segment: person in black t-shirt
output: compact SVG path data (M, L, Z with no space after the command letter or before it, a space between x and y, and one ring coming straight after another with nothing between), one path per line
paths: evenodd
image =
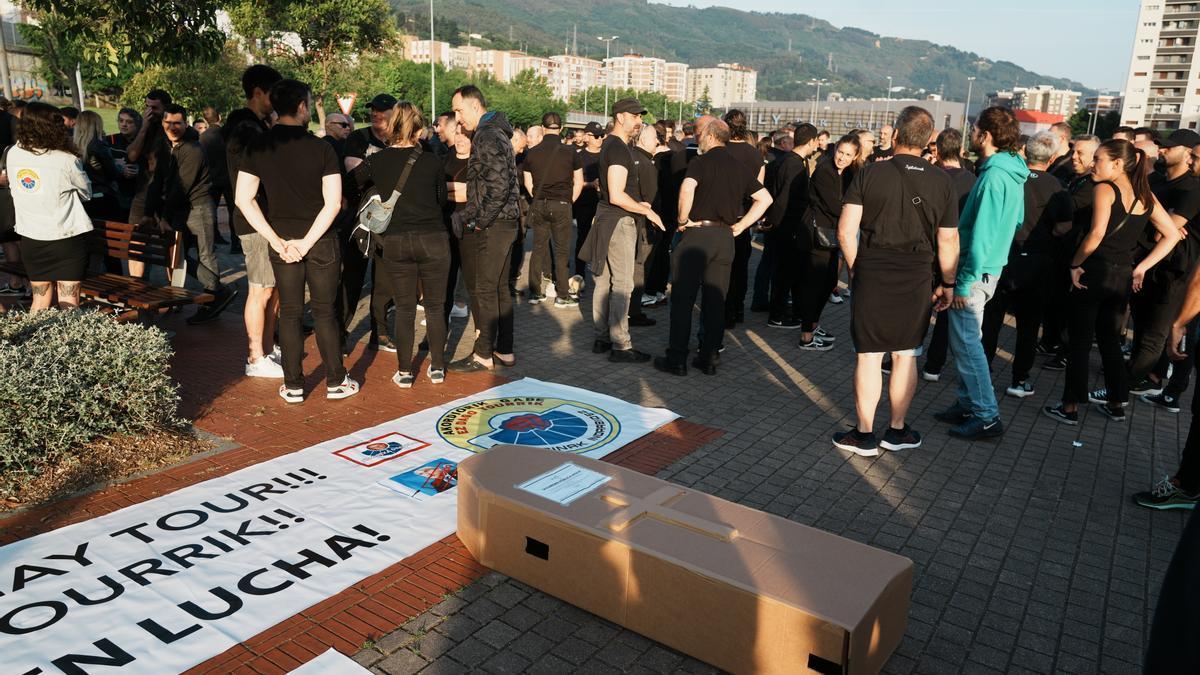
M725 328L731 328L745 320L744 300L748 287L748 266L752 248L752 232L748 229L736 236L734 257L732 262L724 312ZM722 117L730 131L730 138L725 150L736 158L744 171L762 185L765 178L765 164L762 155L754 144L750 142L746 116L741 110L731 109Z
M1166 376L1167 359L1165 349L1171 325L1182 303L1192 265L1190 252L1194 250L1187 242L1179 245L1147 275L1142 291L1132 296L1130 306L1134 329L1133 350L1129 361L1130 393L1134 395L1153 396L1161 394ZM1200 234L1186 230L1185 226L1200 214L1200 181L1192 164L1192 152L1200 143L1200 134L1187 129L1173 131L1160 145L1159 149L1165 163L1165 172L1152 191L1178 228L1194 241ZM1139 243L1143 253L1152 250L1157 240L1157 231L1150 226ZM1105 400L1107 392L1092 391L1093 398Z
M284 376L280 362L281 356L274 337L279 305L278 296L275 292L275 277L269 258L269 247L265 239L252 228L240 208L234 208L231 227L240 244L244 257L248 290L243 312L243 317L248 338L248 357L245 367L246 376L278 379ZM246 105L230 113L220 130L228 177L232 188L236 188L240 170L247 148L269 129L269 120L273 110L269 96L270 88L283 78L275 69L262 64L247 67L241 78ZM270 213L261 186L254 200L265 215Z
M882 387L881 367L884 354L890 352L894 362L888 390L891 404L890 425L882 440L883 448L893 450L920 447L921 436L906 424L907 412L915 392L917 377L915 359L920 353L933 304L940 310L949 307L955 285L958 261L957 202L950 176L920 157L933 133L934 123L929 111L914 105L901 110L895 126L893 159L868 165L858 172L845 196L838 228L839 243L852 277L851 334L858 355L855 373L856 406L859 413L856 428L833 435L834 446L864 456L877 456L879 444L874 433L874 418ZM935 260L940 271L940 283L932 295Z
M426 373L433 384L444 382L447 322L436 318L436 311L443 306L451 258L446 227L443 220L446 192L442 161L431 152L423 151L420 142L423 122L420 110L408 101L401 101L395 107L388 128L389 147L372 155L353 174L360 189L374 183L381 200L389 199L398 185L402 189L394 206L388 227L382 234L381 274L387 274L391 279L396 310L395 327L398 367L392 381L403 389L411 387L415 379L412 364L418 294L427 309L427 327L430 364Z
M572 213L576 226L575 260L573 274L577 288L582 288L586 275L586 263L579 258L580 251L591 227L599 201L599 156L605 133L604 128L596 122L589 122L582 134L583 146L576 151L583 173L583 187L572 207Z
M793 133L793 149L788 155L777 161L770 190L774 200L768 215L772 227L766 234L764 251L769 249L775 260L775 271L771 283L767 327L785 329L801 328L801 319L796 316L789 316L788 299L790 294L792 301L792 311L798 314L803 290L800 286L800 252L811 248L807 242L800 242L800 238L810 233L802 224L809 202L810 163L816 154L818 143L818 131L815 126L805 123L797 126Z
M339 293L339 303L342 308L343 330L347 332L362 293L367 273L367 262L374 262L370 267L372 290L369 315L370 331L367 347L395 353L395 345L390 336L387 321L387 309L394 295L389 276L377 274L380 264L377 250L369 260L358 254L347 237L343 237L343 280ZM347 175L351 174L366 158L387 147L387 126L397 99L386 93L379 93L367 105L370 116L370 125L351 133L344 142L343 166ZM348 204L356 211L361 198L351 180L347 187L353 189L346 197Z
M656 320L646 315L643 305L651 256L655 247L662 241L663 233L649 224L643 224L639 227L635 253L634 282L629 313L629 325L646 327L656 325ZM658 148L658 132L654 125L645 125L632 143L639 185L645 202L649 203L654 211L663 219L658 175L660 170L654 160L655 152Z
M624 99L613 105L614 127L601 148L599 174L601 199L591 229L581 251L581 257L591 265L596 284L592 299L592 315L595 338L593 353L611 352L608 359L613 362L638 363L649 361L650 355L634 350L629 333L629 313L636 261L637 228L647 219L657 227L663 228L662 221L642 195L636 158L630 143L640 131L645 108L635 99Z
M996 352L999 333L1006 313L1011 312L1016 320L1016 340L1012 364L1012 384L1007 390L1007 394L1021 398L1032 395L1035 391L1028 380L1035 358L1036 344L1044 307L1050 261L1054 244L1053 226L1055 219L1053 205L1065 188L1048 170L1048 161L1057 152L1058 136L1051 132L1038 132L1025 143L1025 156L1030 172L1024 186L1024 214L1021 228L1014 237L1007 264L998 279L996 295L985 307L982 331L984 352L990 364Z
M294 80L281 80L271 88L270 101L279 118L275 126L248 149L236 179L235 202L250 224L271 246L270 258L280 296L279 334L285 378L278 394L289 403L302 403L305 396L302 364L304 336L302 323L307 285L314 320L317 343L327 375L327 399L341 399L358 394L359 386L344 370L339 327L335 309L340 263L340 249L331 227L341 208L342 177L333 148L306 131L311 117L311 91L308 85ZM271 204L270 223L263 214L255 199L261 183Z
M523 182L532 198L527 219L528 227L534 230L534 245L529 268L529 304L538 304L546 299L541 288L544 271L549 267L547 259L553 241L553 260L556 297L555 308L569 308L578 306L578 301L571 297L568 268L571 232L571 205L581 194L584 182L583 169L580 157L573 149L564 146L559 135L562 129L561 116L552 112L542 116L543 137L540 143L527 151L522 170Z
M699 138L701 154L688 167L680 192L678 212L680 239L673 252L673 282L670 306L671 324L666 356L653 359L656 370L675 375L686 375L688 347L691 329L692 308L701 289L701 315L705 324L698 353L691 364L709 376L716 374L718 348L723 341L725 293L729 280L729 269L734 257L735 237L746 231L765 214L772 200L768 191L727 148L731 130L724 121L714 120L704 127Z

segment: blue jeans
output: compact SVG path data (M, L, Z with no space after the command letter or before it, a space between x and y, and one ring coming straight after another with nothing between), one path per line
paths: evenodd
M950 345L953 351L960 380L956 392L959 405L977 418L989 423L999 417L998 407L991 379L989 366L982 344L982 328L985 306L995 293L998 275L984 275L982 280L972 284L966 307L962 309L950 309L948 313Z

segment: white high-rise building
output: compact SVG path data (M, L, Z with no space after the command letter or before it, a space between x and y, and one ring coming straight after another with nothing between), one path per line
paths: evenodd
M666 75L666 61L660 58L646 57L640 54L629 53L622 56L605 59L605 73L608 78L609 86L613 88L630 88L636 91L662 92Z
M687 74L689 69L687 64L676 62L667 62L665 65L665 73L663 87L663 92L669 101L682 101L686 95Z
M1122 125L1169 130L1182 128L1196 129L1200 121L1200 75L1194 70L1197 58L1197 39L1200 35L1200 1L1142 0L1138 16L1128 77L1124 91L1121 119Z
M712 105L717 108L727 108L735 102L754 102L757 98L756 84L757 74L754 69L735 63L731 64L721 63L715 67L705 68L692 68L687 71L686 82L685 100L696 102L704 97L706 92Z
M601 61L575 55L564 54L550 57L551 61L557 63L557 76L549 82L555 93L555 97L564 101L569 101L571 96L591 87L603 85L602 75L603 65Z

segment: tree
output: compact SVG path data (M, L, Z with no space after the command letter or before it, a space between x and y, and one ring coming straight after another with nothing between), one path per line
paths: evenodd
M695 109L697 114L702 115L712 114L712 103L708 86L705 86L701 98L696 102Z
M52 73L65 81L73 81L72 57L83 63L106 68L114 76L120 75L123 68L136 69L212 60L219 54L226 37L216 26L217 0L53 0L22 0L23 6L33 13L40 27L32 35Z
M694 104L683 102L681 115L681 103L677 101L668 101L665 94L658 92L636 91L629 88L609 89L610 102L627 98L636 98L648 111L646 118L651 122L661 119L674 119L678 117L688 119L694 116ZM591 87L586 92L581 90L572 94L569 104L570 109L584 111L586 102L586 112L602 112L604 93L604 87Z
M1092 111L1085 109L1078 109L1066 122L1071 126L1073 135L1079 135L1093 133L1103 139L1111 138L1112 134L1120 124L1120 111L1111 111L1099 117L1096 122L1094 131L1090 131Z
M336 92L333 88L339 72L360 55L380 50L395 34L394 23L387 0L357 0L348 3L341 0L230 0L230 18L237 33L244 36L256 36L254 42L247 46L256 56L279 55L293 63L298 76L312 87L319 120L323 125L325 97Z
M540 124L543 114L553 111L565 116L566 106L554 98L552 90L544 77L538 76L531 68L519 73L507 84L490 81L479 85L489 103L489 109L502 111L514 126L524 127Z
M219 58L210 63L201 62L164 67L160 66L151 67L133 76L125 88L121 103L136 110L142 110L145 94L152 88L161 88L170 93L174 101L188 109L190 118L198 117L203 108L212 105L224 114L242 105L243 95L240 86L240 76L247 64L245 57L231 41L220 54Z

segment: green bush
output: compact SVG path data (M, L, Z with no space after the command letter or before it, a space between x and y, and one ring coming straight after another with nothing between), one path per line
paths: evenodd
M0 470L28 472L95 438L120 433L142 433L156 428L180 426L177 416L178 388L167 373L171 349L162 331L133 324L118 324L106 315L84 311L46 311L35 313L9 312L0 316Z

